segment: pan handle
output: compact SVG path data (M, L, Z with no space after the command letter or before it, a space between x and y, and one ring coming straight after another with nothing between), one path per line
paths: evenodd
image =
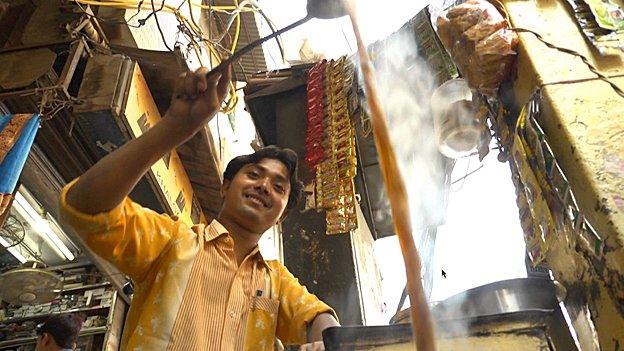
M243 55L249 52L253 49L259 45L300 25L310 20L313 16L307 15L307 16L277 31L269 35L262 38L256 40L250 43L234 53L226 59L222 61L219 65L207 73L205 77L209 77L214 73L219 71L221 67L223 67L233 63L237 60Z

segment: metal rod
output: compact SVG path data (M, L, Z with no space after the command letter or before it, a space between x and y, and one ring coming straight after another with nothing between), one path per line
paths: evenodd
M269 35L262 38L258 39L232 54L232 55L223 61L214 69L207 73L206 77L209 77L215 72L219 71L219 68L226 66L232 63L245 54L249 52L259 45L300 25L310 20L313 16L307 15L307 16L277 31Z

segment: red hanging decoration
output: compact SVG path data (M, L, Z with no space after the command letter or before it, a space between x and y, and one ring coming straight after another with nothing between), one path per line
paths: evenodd
M320 162L325 158L325 152L322 144L324 133L323 119L325 114L324 111L324 86L325 70L327 61L323 60L310 69L308 73L307 96L307 127L305 144L306 146L306 152L305 159L307 164L310 169L315 170Z

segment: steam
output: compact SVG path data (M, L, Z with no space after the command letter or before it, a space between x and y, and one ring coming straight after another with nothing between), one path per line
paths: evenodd
M411 222L415 232L413 233L421 258L425 280L424 284L426 296L430 294L432 282L432 273L433 250L431 237L432 231L423 229L441 224L445 209L443 190L444 168L440 161L440 157L437 149L433 125L430 98L436 86L434 77L423 59L417 55L416 41L412 32L403 30L392 35L381 50L374 52L375 69L381 102L387 115L390 134L401 172L405 181L409 197Z
M376 66L378 84L383 105L387 115L391 138L410 197L410 214L414 229L419 229L438 222L443 210L438 198L441 190L437 185L443 174L441 169L437 164L439 160L431 118L430 98L435 86L433 77L423 60L416 55L415 41L412 34L400 32L389 43L381 54L380 65Z

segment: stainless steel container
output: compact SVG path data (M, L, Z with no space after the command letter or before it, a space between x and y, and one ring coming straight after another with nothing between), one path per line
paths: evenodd
M438 350L460 351L469 350L525 350L529 351L540 350L571 351L577 349L556 299L554 284L549 280L528 278L529 279L515 279L497 282L468 290L432 306L432 314L436 322L436 329ZM327 350L412 350L414 346L410 343L412 336L409 321L409 309L399 313L394 319L398 324L386 326L358 327L341 327L328 329L323 333Z

